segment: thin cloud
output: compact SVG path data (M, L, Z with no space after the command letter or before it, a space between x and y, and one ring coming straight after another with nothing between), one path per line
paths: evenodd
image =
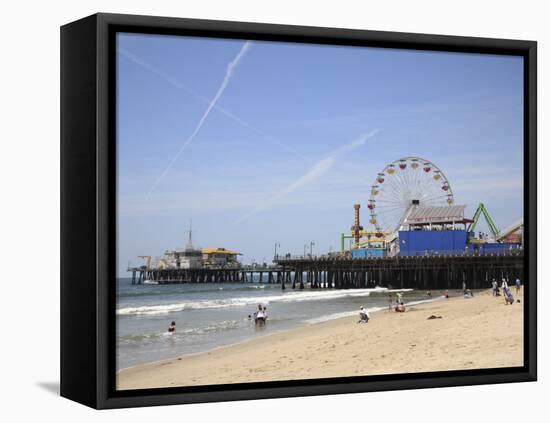
M210 100L195 91L184 84L179 80L149 63L142 58L126 49L120 47L116 50L126 58L150 72L158 76L179 89L183 90L203 103L210 104ZM309 161L311 160L292 148L278 141L274 137L252 125L230 111L218 104L214 104L213 108L217 110L245 128L254 132L266 140L278 146L282 149L305 161Z
M332 151L328 156L315 163L311 169L305 174L293 182L277 193L272 196L243 216L234 223L240 223L252 216L262 211L267 209L283 198L302 187L313 183L331 169L336 162L338 158L365 144L367 140L375 135L379 130L375 130L358 138L352 142Z
M235 58L228 64L225 76L216 94L209 104L206 110L199 121L194 131L187 139L153 185L149 191L150 195L165 176L182 153L193 140L199 132L210 113L212 109L220 98L227 87L231 78L232 78L239 63L246 54L252 44L248 41L246 41Z

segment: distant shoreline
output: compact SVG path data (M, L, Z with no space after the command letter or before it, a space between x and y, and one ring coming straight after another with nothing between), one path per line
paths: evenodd
M487 291L482 291L470 299L456 297L441 301L433 300L410 306L404 314L381 310L372 314L371 322L357 325L358 316L344 317L319 323L310 324L207 351L125 368L117 373L117 389L130 389L285 380L416 372L523 366L523 294L519 296L521 303L505 306L502 297L494 297ZM426 320L430 315L441 316L440 319Z

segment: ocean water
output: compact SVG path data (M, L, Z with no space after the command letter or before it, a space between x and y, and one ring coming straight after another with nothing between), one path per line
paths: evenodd
M148 362L204 351L300 326L313 324L358 313L359 307L363 306L372 311L388 307L388 294L398 292L384 288L343 290L308 288L282 291L280 285L260 284L256 282L240 283L161 285L131 285L131 279L123 278L117 280L117 368L121 369ZM269 318L265 325L257 326L248 318L257 308L258 304L266 305ZM404 290L404 302L411 303L430 300L424 291ZM176 333L168 333L167 329L171 321L176 321ZM442 295L443 291L432 291L432 300Z

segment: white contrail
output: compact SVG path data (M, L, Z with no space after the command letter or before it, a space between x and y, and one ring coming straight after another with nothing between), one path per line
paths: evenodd
M154 74L160 77L174 86L185 91L197 99L209 105L211 101L185 85L179 80L152 65L140 57L129 51L120 47L116 50L128 59ZM277 145L288 152L305 161L309 161L311 160L290 147L278 141L272 136L250 124L228 110L217 104L213 107L242 126L260 135L261 137L270 142Z
M317 162L308 172L293 182L277 193L272 196L243 216L234 223L239 223L260 212L266 209L284 197L300 188L313 182L322 176L332 167L339 157L365 144L367 140L376 134L378 130L373 131L364 135L350 143L343 146L333 151L326 157Z
M246 41L235 58L229 63L222 83L213 99L210 102L206 110L199 121L194 131L187 139L153 185L149 191L150 195L168 172L181 154L192 141L199 132L211 111L226 89L229 82L233 76L236 68L251 46L251 41Z
M197 95L191 91L184 86L180 81L150 64L138 56L131 52L121 47L117 47L117 51L130 60L147 70L166 80L167 81L178 88L183 89L190 92L192 95Z

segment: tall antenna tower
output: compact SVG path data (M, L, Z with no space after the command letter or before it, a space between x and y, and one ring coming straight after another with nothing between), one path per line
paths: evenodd
M192 237L192 219L190 219L190 224L188 232L188 240L186 248L191 249L193 248Z

